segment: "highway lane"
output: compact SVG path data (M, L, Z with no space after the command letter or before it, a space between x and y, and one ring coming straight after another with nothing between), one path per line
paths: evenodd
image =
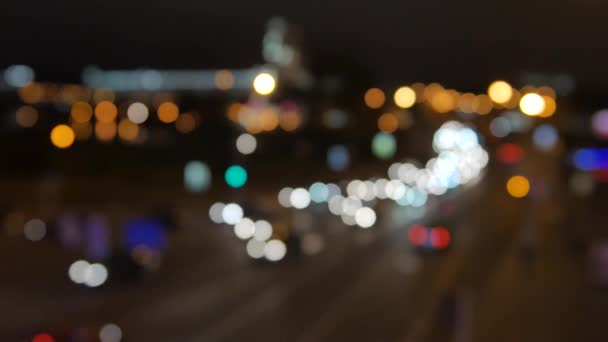
M352 341L572 341L583 335L588 341L601 341L605 337L597 324L602 294L590 291L584 256L569 249L570 229L559 224L570 221L565 211L569 198L557 180L552 184L561 189L551 200L535 204L528 200L513 200L504 191L505 176L511 171L494 166L480 184L435 205L422 221L446 224L454 230L454 247L447 252L437 255L419 255L405 243L408 221L396 221L389 204L381 206L378 226L369 231L361 231L338 224L335 218L313 212L312 231L325 237L325 249L317 255L300 257L275 265L253 263L244 255L244 244L234 239L226 228L208 223L206 213L198 204L182 205L182 224L159 272L138 283L112 286L98 290L78 289L68 283L64 273L74 256L58 256L51 246L33 248L25 243L19 244L22 250L42 257L55 254L42 272L44 284L24 280L26 288L6 288L2 295L16 310L3 321L0 335L7 340L25 331L72 322L91 325L113 320L122 326L127 340L240 341L245 340ZM533 258L527 258L521 243L534 236L537 248ZM455 202L457 206L450 215L439 215L438 209L452 208ZM556 207L565 213L556 216Z

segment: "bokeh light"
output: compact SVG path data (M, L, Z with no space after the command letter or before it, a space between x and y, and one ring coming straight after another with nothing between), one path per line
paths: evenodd
M404 86L397 89L394 94L394 101L397 106L404 109L412 107L416 102L416 93L411 87Z
M239 165L232 165L226 170L225 175L225 180L228 185L233 188L239 188L245 185L247 181L248 177L247 171L243 167Z
M24 228L24 234L27 239L34 242L42 240L46 236L47 232L47 228L45 222L39 219L31 219L25 223Z
M284 131L290 132L295 130L301 126L302 120L301 115L297 111L293 110L282 112L279 118L279 123L281 127Z
M224 206L222 210L222 216L223 222L230 225L234 225L241 221L243 217L243 211L242 207L235 203L229 203Z
M109 323L102 326L99 332L99 336L100 342L121 342L123 335L122 330L117 324Z
M123 140L128 142L132 142L136 140L139 134L139 126L131 121L131 120L127 118L123 118L119 123L117 128L118 136Z
M334 171L343 171L347 169L350 164L350 154L346 146L342 145L333 145L328 149L327 154L327 164L330 169Z
M175 103L171 102L162 102L157 109L157 114L160 121L164 123L172 123L178 119L179 113L179 108Z
M374 136L372 143L372 151L375 156L381 159L389 159L395 154L396 150L396 141L393 135L386 133L379 133Z
M267 242L264 248L264 255L267 260L275 262L280 260L284 258L287 252L287 248L285 244L280 240L273 239Z
M536 148L542 151L549 151L553 149L557 144L559 140L558 130L551 124L544 124L539 126L534 130L533 135L533 142Z
M177 131L181 133L186 134L192 132L196 127L196 119L194 115L190 113L184 113L180 114L175 122L175 126Z
M497 159L502 163L510 165L519 163L524 157L524 152L523 148L519 145L511 143L500 144L497 150Z
M253 81L253 88L255 92L263 96L271 94L274 90L276 86L276 80L271 74L263 72L257 75L256 76Z
M32 339L32 342L55 342L55 339L50 334L44 333L43 333L35 335Z
M68 275L71 281L77 284L83 284L85 280L85 273L86 269L91 265L85 260L78 260L73 263L70 266L68 270Z
M33 107L29 106L23 106L16 110L15 118L16 122L20 127L29 128L33 127L37 123L39 118L39 114L37 110Z
M492 83L490 85L487 92L490 99L496 103L501 104L507 103L513 95L513 91L511 86L505 81L500 80Z
M75 134L71 127L64 124L61 124L56 126L51 130L50 139L53 145L58 148L63 149L70 147L74 142L75 138Z
M399 121L398 117L394 114L389 112L382 115L378 118L378 129L381 131L388 133L392 133L396 131L399 127Z
M545 106L543 110L539 115L539 117L543 118L547 118L552 116L556 113L557 106L556 102L553 97L547 96L542 96L544 101Z
M255 230L255 224L251 219L247 218L242 218L238 223L234 225L234 232L236 237L243 240L247 240L254 236Z
M200 192L206 190L210 187L211 183L211 172L209 168L206 164L201 161L189 161L184 168L184 185L187 191L194 192Z
M237 138L236 143L236 147L238 151L242 154L247 155L251 154L256 151L257 146L257 142L256 138L252 135L247 133L243 133Z
M494 136L499 138L503 138L507 136L511 133L511 124L509 120L506 118L501 116L493 119L490 124L490 128L489 126L491 132Z
M310 196L312 201L316 203L321 203L327 201L329 197L329 189L326 184L319 182L315 182L317 183L313 183L309 188L309 190Z
M34 72L32 68L26 65L10 65L4 72L4 78L7 84L11 86L17 88L25 86L33 82L34 78Z
M417 224L415 224L410 227L408 231L408 241L412 244L416 246L421 246L426 242L428 235L427 229L423 225Z
M232 72L228 70L220 70L215 73L214 80L214 82L217 88L221 90L228 90L232 88L234 86L235 78Z
M450 243L451 239L451 235L449 231L444 227L433 227L430 232L429 237L429 242L432 247L438 249L444 249L448 247Z
M46 91L43 85L39 84L40 83L33 82L22 87L18 89L18 94L20 98L24 103L29 104L34 104L42 102L45 98L46 94Z
M85 269L84 275L84 279L83 283L89 287L98 287L104 284L108 277L108 272L107 268L103 265L98 263L93 263Z
M225 205L225 204L221 202L217 202L213 204L212 204L209 209L209 216L212 222L217 223L215 224L220 224L224 223L223 216L223 212Z
M493 107L493 105L491 99L486 95L482 94L475 97L471 103L472 111L480 115L484 115L488 114L492 111Z
M99 122L95 123L94 132L95 130L95 135L99 141L104 142L111 142L116 137L117 131L117 127L116 123L112 121L113 122Z
M277 196L277 199L280 205L286 208L290 208L291 204L290 197L293 190L292 188L288 187L283 187L279 192Z
M516 176L512 176L507 182L506 189L510 195L516 198L523 198L528 194L530 189L530 185L528 179L523 176L518 175Z
M267 221L263 220L259 220L255 222L255 231L253 237L254 240L261 241L265 241L271 238L273 233L273 229L271 224Z
M545 102L542 96L535 93L528 93L523 96L520 101L520 109L524 114L532 116L536 116L542 113L545 109Z
M265 248L266 244L264 241L260 241L253 239L252 239L247 242L246 247L246 251L249 256L254 259L260 259L264 257L265 253Z
M148 119L149 113L148 107L144 104L140 102L134 102L128 107L127 111L127 115L128 117L133 123L140 124L144 122Z
M381 108L384 104L386 99L384 93L381 89L377 88L370 88L372 89L367 90L364 95L364 101L367 106L372 109L376 109Z
M363 228L368 228L374 225L376 221L376 214L374 210L368 207L363 207L358 209L355 213L355 218L356 224Z
M90 121L93 115L93 108L89 103L81 101L77 101L72 105L70 113L73 122L80 123L85 123Z
M103 123L107 123L112 122L116 119L118 112L117 108L112 102L108 101L100 101L95 108L95 116L98 121Z
M603 109L593 114L591 119L591 123L592 129L596 136L603 139L608 139L608 109Z
M311 200L309 192L306 189L302 188L296 188L291 192L290 197L290 202L291 206L297 209L302 209L306 208L310 204Z

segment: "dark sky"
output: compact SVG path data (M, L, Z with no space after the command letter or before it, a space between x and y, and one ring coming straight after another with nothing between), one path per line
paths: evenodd
M536 1L480 0L366 1L326 0L292 1L262 0L246 1L162 0L84 1L80 0L38 1L3 1L0 10L0 67L13 63L32 64L46 78L58 80L76 78L83 65L96 64L106 68L148 67L180 68L241 67L261 62L260 46L266 20L273 15L282 15L301 28L308 50L313 58L348 58L370 70L377 81L416 80L426 81L437 80L453 85L484 83L497 77L512 77L522 71L568 72L585 82L606 83L608 54L608 26L605 19L608 12L608 3L602 0L550 0Z

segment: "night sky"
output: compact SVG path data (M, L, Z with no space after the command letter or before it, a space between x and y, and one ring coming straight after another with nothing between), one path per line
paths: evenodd
M587 84L606 84L608 53L607 41L608 27L605 22L608 5L599 0L506 1L452 0L396 1L381 0L367 1L329 1L311 0L303 2L269 0L247 1L224 0L220 1L164 0L87 1L64 0L60 1L12 1L3 3L0 18L0 67L15 63L26 63L35 67L41 79L75 82L83 65L96 64L105 68L151 67L156 68L201 68L242 67L261 63L261 40L266 20L273 15L282 15L301 30L309 58L322 65L324 59L347 59L367 69L377 82L412 81L440 81L454 87L484 84L497 77L512 78L523 71L568 72Z

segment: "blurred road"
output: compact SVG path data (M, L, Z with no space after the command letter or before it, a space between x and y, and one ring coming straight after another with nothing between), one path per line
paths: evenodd
M115 322L122 327L125 341L493 341L607 341L608 335L601 323L608 312L608 291L592 287L584 245L596 238L603 213L590 205L590 199L574 199L567 191L557 156L532 156L518 171L543 174L541 192L519 200L508 197L503 182L514 170L493 163L480 183L431 203L424 218L415 221L446 225L453 233L453 245L448 251L433 254L417 252L407 243L407 230L413 221L392 203L379 206L379 223L369 231L347 227L320 207L297 213L284 209L286 224L308 220L310 224L300 229L323 237L324 247L317 255L292 256L279 264L254 263L246 255L243 243L235 239L229 229L209 223L206 203L179 201L179 230L174 236L160 270L138 281L123 283L112 281L107 287L94 290L78 287L70 283L66 275L69 264L79 257L60 251L57 245L44 242L34 244L21 238L4 239L0 244L0 255L6 262L0 299L5 308L0 325L0 341L10 341L49 328L74 326L95 327L107 322Z

